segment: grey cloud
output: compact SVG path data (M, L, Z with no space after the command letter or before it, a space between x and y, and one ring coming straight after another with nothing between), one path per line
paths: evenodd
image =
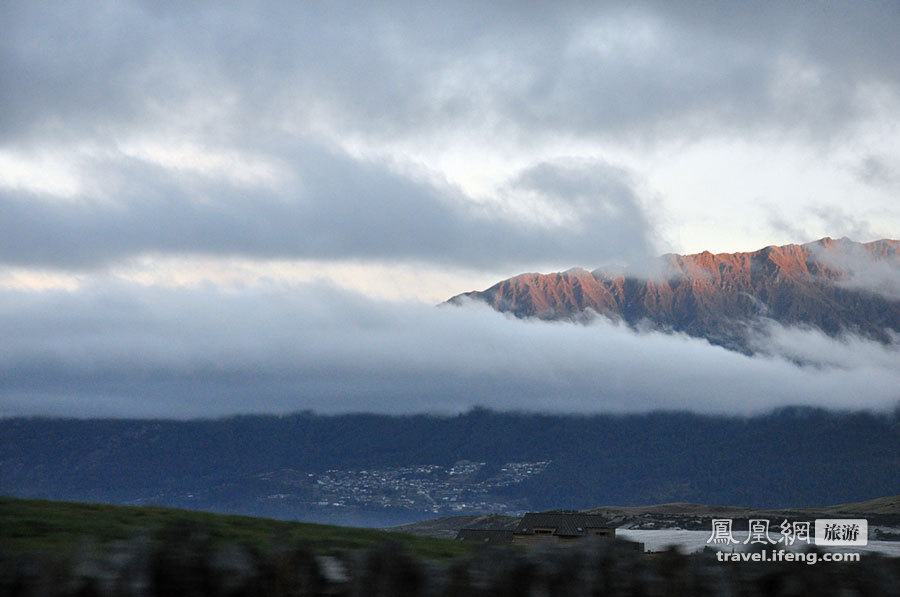
M827 251L817 245L813 246L814 254L819 261L841 272L842 276L837 282L839 285L856 290L864 290L884 297L890 300L900 300L900 257L895 253L888 252L883 254L876 245L872 250L872 256L861 246L843 243L839 239L835 250Z
M811 210L811 215L816 217L823 222L827 230L831 231L831 234L849 237L853 239L862 240L870 239L875 235L871 229L870 223L853 215L838 207L833 206L818 208Z
M546 262L556 265L592 264L601 259L640 260L653 254L652 230L625 174L601 162L580 162L576 165L543 163L525 172L514 184L538 184L536 172L556 189L537 189L556 198L563 190L578 199L573 206L574 221L559 225L521 221L497 209L486 213L454 187L405 177L378 163L360 161L308 143L279 144L278 158L290 164L290 180L273 189L233 185L216 178L165 169L136 159L112 158L94 166L98 193L67 200L30 195L16 191L0 191L0 261L23 266L91 268L144 253L189 253L325 259L413 259L444 264L530 266Z
M806 327L784 327L771 320L762 320L759 325L750 331L750 344L754 349L769 355L785 358L819 370L829 371L834 370L851 371L855 369L886 370L897 366L900 362L900 346L895 335L893 346L870 341L848 333L838 338L830 337L819 329Z
M543 163L533 166L522 172L509 185L514 189L522 189L535 191L557 203L571 205L582 205L599 199L606 202L607 210L616 210L627 203L633 204L632 192L628 185L629 179L627 172L592 160L561 160L556 163Z
M326 119L338 128L394 138L450 127L477 127L530 142L539 134L563 134L590 137L638 133L679 135L765 128L832 134L860 116L857 100L863 86L874 84L896 95L900 74L895 58L900 52L900 10L892 2L791 4L751 3L568 3L551 7L538 3L432 3L413 6L364 3L230 5L141 3L114 3L85 10L76 4L4 3L0 64L5 80L0 92L0 130L7 139L47 134L57 137L71 131L107 136L109 126L145 128L172 122L200 127L206 134L228 135L231 124L263 130L287 120ZM210 104L226 116L207 122Z
M891 188L900 186L900 168L875 155L870 155L861 160L856 169L856 173L859 179L870 185L878 187Z
M380 147L381 142L441 143L459 133L537 145L550 136L566 139L669 135L677 139L693 135L804 129L828 136L857 118L854 102L864 85L875 84L889 96L897 94L896 6L871 3L843 15L836 4L815 10L798 5L719 4L624 3L545 5L538 3L455 3L406 6L371 3L263 4L110 3L87 10L75 4L8 2L0 9L0 151L37 156L46 151L80 156L102 198L90 192L73 202L58 202L6 188L0 198L0 259L14 265L87 268L143 252L189 252L326 259L349 258L403 259L493 267L563 268L640 260L655 252L654 234L627 177L602 162L576 168L571 163L533 164L501 190L506 193L528 192L575 213L570 227L515 223L504 213L476 213L457 189L411 179L322 147L346 135ZM247 189L141 163L120 154L123 144L150 136L256 153L288 163L301 184L272 190ZM842 218L837 234L861 235ZM329 139L319 144L309 141L311 131ZM787 96L776 88L785 81Z
M520 321L477 306L435 308L419 304L379 303L324 286L272 286L241 290L147 288L108 283L70 292L0 292L0 327L6 340L0 351L0 414L59 414L83 416L211 416L242 412L285 412L309 408L324 412L458 412L479 404L492 408L563 412L638 412L659 409L683 409L701 412L750 413L788 404L804 404L835 408L888 409L898 398L900 356L896 349L854 338L850 343L803 331L776 329L770 357L747 357L685 336L635 332L600 319L589 325ZM819 366L799 367L792 362L799 354Z
M805 228L798 226L798 222L787 218L782 215L776 206L766 206L770 212L767 221L769 226L776 232L788 238L800 241L810 238L810 235Z
M836 237L846 237L861 242L892 236L891 232L876 228L881 220L877 218L868 220L854 212L846 210L836 205L810 208L799 217L788 218L783 214L779 205L768 204L763 206L767 214L767 223L772 230L780 234L782 238L801 243L811 242L821 237L823 232ZM862 261L858 265L863 266ZM828 258L827 254L822 257Z

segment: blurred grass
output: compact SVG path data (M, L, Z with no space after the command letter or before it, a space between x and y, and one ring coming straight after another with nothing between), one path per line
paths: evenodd
M473 552L473 545L456 541L369 529L297 522L158 507L140 507L0 497L0 549L23 552L71 553L88 541L103 547L115 541L129 539L142 530L154 537L174 525L186 523L198 525L208 533L213 543L235 542L264 553L270 553L275 547L299 544L316 554L343 550L366 549L390 541L403 545L408 553L431 560L442 560Z

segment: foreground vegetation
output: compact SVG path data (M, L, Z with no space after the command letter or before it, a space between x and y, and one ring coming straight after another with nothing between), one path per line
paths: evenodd
M530 550L505 548L475 549L457 542L385 532L157 508L142 508L4 498L0 500L0 597L104 597L189 595L219 597L343 595L347 597L555 595L661 596L728 595L747 597L808 594L825 595L900 595L900 559L867 554L857 563L722 563L710 552L687 556L674 550L653 554L642 554L624 541L583 541L569 548L539 547Z
M0 549L22 552L45 552L63 554L79 548L88 541L102 548L116 541L129 540L141 531L155 538L177 526L192 526L203 529L214 546L232 543L263 553L271 552L275 547L298 543L313 553L327 553L339 550L359 550L373 547L389 540L399 544L415 556L435 560L451 558L471 551L471 547L455 541L368 529L304 523L157 507L136 507L0 497Z

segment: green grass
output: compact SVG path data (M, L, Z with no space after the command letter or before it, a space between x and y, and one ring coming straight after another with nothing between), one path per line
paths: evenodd
M137 507L0 497L0 549L29 552L67 553L77 549L87 541L103 546L118 540L129 539L143 529L154 536L174 524L185 521L198 524L207 532L214 543L236 542L263 552L269 552L277 546L300 544L317 554L346 549L366 549L390 540L402 544L410 554L433 560L446 559L472 552L472 545L450 540L368 529L296 522L157 507Z

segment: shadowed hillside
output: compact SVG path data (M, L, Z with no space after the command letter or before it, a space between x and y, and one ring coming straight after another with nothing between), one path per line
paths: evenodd
M735 504L753 508L794 508L852 502L900 493L900 420L896 414L840 413L814 409L784 409L756 417L711 416L685 413L575 416L494 412L478 409L458 416L292 415L185 421L131 420L0 419L0 493L28 497L176 507L341 524L385 526L455 514L510 513L558 508L585 509L604 504L631 506L677 502Z

